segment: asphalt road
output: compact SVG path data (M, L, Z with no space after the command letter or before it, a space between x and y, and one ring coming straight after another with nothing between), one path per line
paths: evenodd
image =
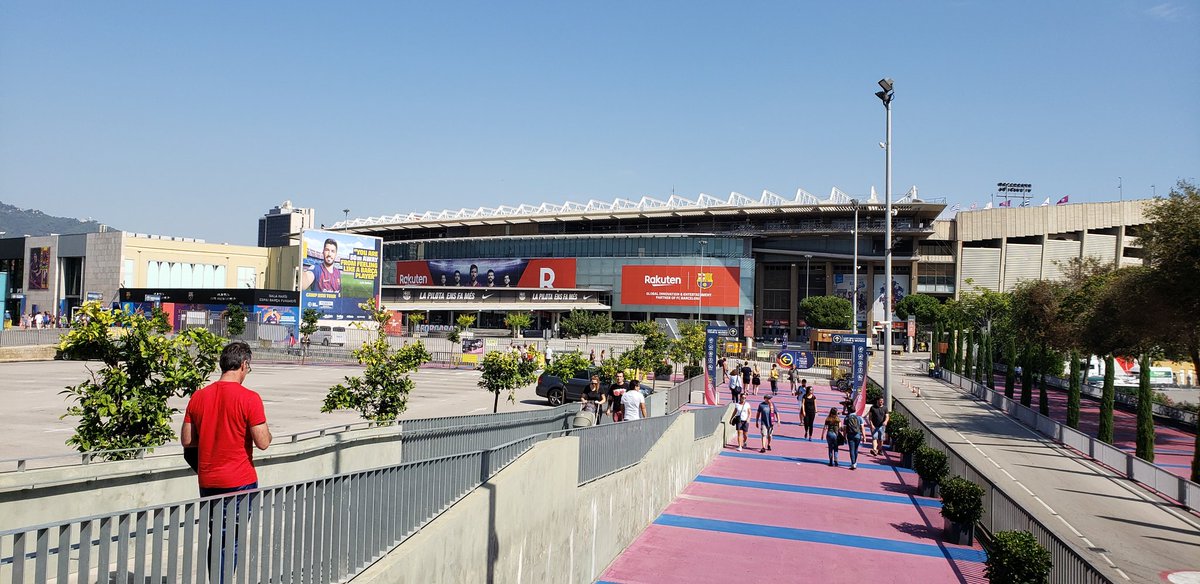
M1041 521L1118 582L1162 582L1166 573L1200 569L1200 518L1176 508L1129 481L1116 476L1082 456L1057 445L999 411L925 375L922 360L902 358L893 361L893 391L920 418L963 457ZM900 382L921 386L922 398L915 398ZM871 372L879 380L882 367L877 362Z
M71 454L76 451L64 443L74 432L74 419L60 419L68 407L67 396L59 394L66 386L77 384L90 376L88 368L97 369L99 364L69 361L0 363L0 404L4 405L4 423L0 425L0 461L28 457ZM345 411L323 414L320 408L328 388L343 381L345 376L358 374L362 369L358 366L273 365L256 363L245 384L262 396L271 430L276 437L321 428L361 421L357 412ZM400 418L409 419L455 415L492 413L494 395L476 386L480 375L473 370L423 369L411 375L416 385L409 397L408 409ZM502 394L499 411L527 410L548 407L531 386L518 391L515 403L509 403ZM176 399L171 404L182 410L186 405L186 399ZM176 430L182 421L181 413L175 416ZM13 465L0 464L0 472Z

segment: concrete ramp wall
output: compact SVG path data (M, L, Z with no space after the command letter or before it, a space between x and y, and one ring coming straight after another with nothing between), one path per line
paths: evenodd
M712 435L695 440L694 416L685 414L672 424L640 463L583 485L579 485L579 437L564 437L541 442L356 577L353 582L362 584L414 582L449 583L592 582L683 489L721 449L729 426L721 423Z

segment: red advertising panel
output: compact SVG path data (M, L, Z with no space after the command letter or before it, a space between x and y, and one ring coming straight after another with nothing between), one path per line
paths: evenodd
M392 284L403 286L499 287L524 288L567 289L576 287L576 259L534 258L530 259L470 259L402 261L396 263L396 279Z
M627 265L622 267L622 303L636 305L681 306L696 306L701 303L709 307L739 307L740 293L740 269L721 266L673 266Z

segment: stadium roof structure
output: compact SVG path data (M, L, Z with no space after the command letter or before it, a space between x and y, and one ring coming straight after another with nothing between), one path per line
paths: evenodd
M695 200L672 194L666 201L646 196L637 201L621 198L610 201L589 200L585 203L568 201L561 204L543 203L539 205L500 206L389 215L345 220L333 224L329 229L356 232L364 232L439 227L609 219L728 214L777 211L820 211L825 209L842 211L856 199L835 187L828 198L822 199L800 188L794 199L787 199L765 189L758 200L733 191L726 200L702 193ZM914 185L908 192L893 203L922 204ZM865 205L883 205L872 186L870 197L859 201Z

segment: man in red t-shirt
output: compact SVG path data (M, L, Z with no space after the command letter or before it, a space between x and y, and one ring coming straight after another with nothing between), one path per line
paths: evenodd
M200 496L205 497L257 488L257 475L252 462L252 446L264 451L273 439L266 422L262 399L258 394L241 385L249 372L252 353L248 343L236 341L225 346L220 358L221 376L219 380L195 392L187 407L181 432L181 440L184 448L198 448L198 472Z

